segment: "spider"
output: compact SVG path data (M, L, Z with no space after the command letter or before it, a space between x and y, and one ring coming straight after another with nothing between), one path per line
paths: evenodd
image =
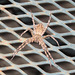
M50 63L50 67L51 65L51 64L50 57L54 63L55 64L54 60L52 56L48 50L46 45L43 40L44 39L48 37L51 37L55 42L56 40L56 42L58 45L59 47L59 43L58 42L53 36L49 35L43 36L43 35L47 29L50 23L51 19L51 12L50 14L48 22L46 27L44 27L44 25L42 23L35 25L35 20L34 22L33 14L31 13L33 25L33 30L30 28L29 28L21 34L21 38L22 36L22 35L26 33L28 31L30 31L32 36L33 37L29 38L25 41L18 47L14 53L12 58L10 59L12 60L18 52L22 49L28 44L32 42L40 43L39 44L39 46L40 44L43 49Z

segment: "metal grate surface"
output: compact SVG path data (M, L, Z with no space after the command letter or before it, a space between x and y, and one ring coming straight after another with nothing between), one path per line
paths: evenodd
M75 0L2 0L6 2L0 2L1 6L0 4L0 75L75 75ZM31 37L30 31L23 35L23 36L20 41L20 35L23 31L29 27L29 28L33 28L31 17L31 13L30 12L31 10L34 16L34 19L36 23L36 24L41 23L43 23L46 27L49 16L50 10L52 14L51 17L52 17L50 25L47 30L45 34L45 35L49 34L56 38L58 41L60 45L61 49L59 48L55 42L55 41L50 38L45 39L44 41L46 44L48 48L48 49L51 53L57 65L54 65L54 64L51 59L51 62L53 66L51 67L49 67L49 63L47 57L46 57L43 49L37 43L33 43L29 44L23 49L20 51L19 52L11 62L10 60L11 58L13 53L18 46L23 42L23 40L28 38Z

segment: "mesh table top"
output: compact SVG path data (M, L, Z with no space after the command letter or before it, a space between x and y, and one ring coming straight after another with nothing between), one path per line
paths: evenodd
M1 2L0 0L0 75L75 75L75 0L3 0L6 2ZM31 12L30 12L31 10L34 16L34 19L36 23L36 24L43 23L45 27L47 24L47 23L49 16L50 12L52 13L51 18L51 22L45 34L43 35L51 35L56 38L60 45L61 49L59 48L54 40L50 38L44 39L44 41L46 44L50 53L51 53L53 57L55 62L57 65L54 64L52 60L51 59L52 67L49 66L49 63L47 58L45 55L44 51L39 44L35 43L28 44L27 46L20 51L18 53L11 62L10 60L11 58L13 53L16 49L23 41L31 36L30 32L28 32L21 37L22 40L20 40L20 34L25 30L28 28L33 28L33 26L31 16Z

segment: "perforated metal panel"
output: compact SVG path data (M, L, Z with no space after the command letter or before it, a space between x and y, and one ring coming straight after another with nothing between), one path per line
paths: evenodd
M0 75L75 75L75 0L3 0L6 2L2 2L0 1L0 38ZM54 64L52 60L51 61L52 65L50 68L49 63L47 57L46 57L43 49L37 43L33 43L29 44L16 55L12 61L10 61L11 58L13 53L16 49L23 41L31 36L30 32L28 32L22 36L20 40L20 34L25 30L28 28L33 28L31 16L31 14L30 12L31 10L34 16L34 19L36 23L36 24L43 23L45 27L47 25L48 17L49 19L49 15L50 11L52 13L51 17L52 17L50 25L47 30L45 34L43 35L47 35L47 34L51 35L57 39L59 43L61 48L59 48L54 40L50 38L45 39L44 41L46 44L50 53L51 53L53 57L55 62L57 65Z

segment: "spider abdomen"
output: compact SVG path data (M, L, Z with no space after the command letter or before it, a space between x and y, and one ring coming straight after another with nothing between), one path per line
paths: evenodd
M38 43L42 38L42 36L38 34L35 34L33 37L34 41Z

